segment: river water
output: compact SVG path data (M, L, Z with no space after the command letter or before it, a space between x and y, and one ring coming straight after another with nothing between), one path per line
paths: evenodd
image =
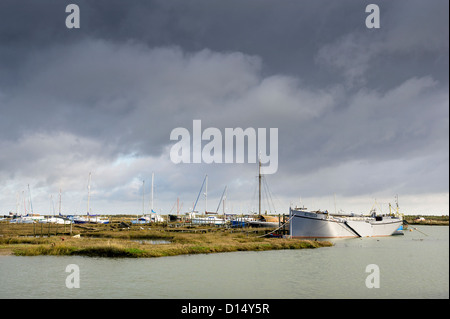
M143 259L48 256L26 257L0 256L0 298L149 298L153 299L168 298L210 299L221 298L278 299L331 298L449 298L449 226L417 226L418 231L405 232L405 235L380 238L348 239L335 240L335 246L327 248L255 252L244 252L181 256ZM71 270L66 271L67 265L76 265L79 269L77 280L80 288L67 288L66 279L76 274ZM370 269L366 270L369 265L376 265L376 271Z

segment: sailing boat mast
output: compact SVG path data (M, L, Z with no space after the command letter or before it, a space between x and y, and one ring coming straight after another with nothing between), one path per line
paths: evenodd
M87 215L89 215L90 209L90 190L91 176L91 172L89 173L88 188L87 186L88 190L88 194L87 209Z
M208 175L206 175L205 186L205 214L207 214L207 193L208 179Z
M51 193L51 195L50 198L51 196L52 207L53 217L55 214L55 209L53 200L53 196Z
M145 213L145 180L143 180L143 197L142 210L142 214L144 217Z
M61 208L62 196L61 191L62 191L60 187L59 196L59 215L61 215Z
M34 214L33 209L31 195L30 185L28 184L29 195L30 209L31 214L33 217L33 212Z
M154 206L153 208L154 192L154 172L152 172L152 178L151 193L151 213L153 213L153 210Z
M226 194L227 186L225 186L224 190L221 197L219 201L219 203L216 210L216 214L218 214L218 211L221 204L223 205L223 211L225 215L225 204ZM223 203L222 201L223 199Z
M206 175L203 181L196 200L195 203L193 203L192 213L195 212L195 209L201 194L202 194L203 187L207 178L207 175Z
M24 210L24 214L27 215L26 200L24 192L26 191L22 191L23 203Z
M227 186L225 186L225 192L224 190L225 194L225 197L223 199L223 204L222 202L223 210L223 214L225 217L225 205L227 197Z
M259 156L258 166L258 170L259 188L259 216L261 216L261 160Z
M399 209L398 198L398 194L396 194L396 210L397 216L399 213Z
M20 195L18 191L16 201L16 210L15 215L19 215L20 199Z

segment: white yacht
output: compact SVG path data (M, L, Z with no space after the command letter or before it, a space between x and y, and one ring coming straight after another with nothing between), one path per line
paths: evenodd
M403 222L401 218L391 215L379 215L373 214L369 216L339 215L333 215L327 212L318 211L314 212L306 211L306 209L300 208L294 209L290 208L290 233L293 238L341 238L364 237L369 237L388 236L393 235Z

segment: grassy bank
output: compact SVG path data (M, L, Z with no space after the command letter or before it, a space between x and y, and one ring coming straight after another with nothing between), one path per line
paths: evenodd
M259 237L262 231L258 232L228 230L211 227L177 229L176 232L166 227L132 227L125 229L115 229L105 225L98 225L94 227L80 228L74 226L72 236L64 233L42 237L35 237L31 235L34 231L32 224L12 225L1 223L0 228L0 253L22 256L50 255L67 256L73 255L103 257L157 257L193 254L245 251L258 251L282 249L295 249L314 248L331 246L331 242L291 239L269 238ZM146 240L164 240L165 243L156 244ZM80 235L80 238L73 238L74 234Z

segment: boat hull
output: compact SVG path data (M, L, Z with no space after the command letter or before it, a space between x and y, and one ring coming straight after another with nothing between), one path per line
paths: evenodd
M194 218L192 218L191 222L194 224L213 225L222 225L226 223L226 221L222 219L211 217L206 217L204 218L198 217Z
M331 216L327 214L302 211L291 210L290 233L292 238L346 238L369 237L392 236L402 223L402 220L396 217L387 216L379 217L343 217Z
M250 221L248 223L250 227L258 227L265 228L263 227L270 228L276 228L280 226L281 225L277 222L273 222L259 221Z

